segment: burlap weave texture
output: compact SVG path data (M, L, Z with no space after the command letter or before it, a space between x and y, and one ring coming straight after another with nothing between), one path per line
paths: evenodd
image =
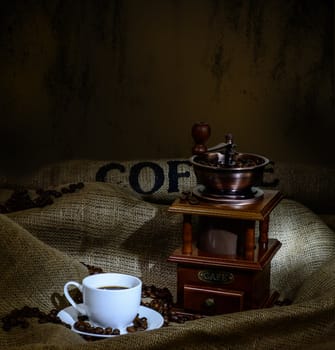
M120 271L136 274L148 283L162 287L169 285L175 296L176 266L166 261L168 257L181 243L182 216L168 213L168 206L145 202L117 186L107 183L86 183L81 191L58 198L53 205L42 208L37 208L11 213L9 217L47 244L87 264L100 266L107 271ZM294 201L285 199L271 212L270 221L269 236L280 241L283 245L272 262L272 288L279 290L283 296L292 299L297 289L307 277L311 273L335 253L335 235L319 218L304 206Z
M0 279L0 317L14 308L26 305L37 306L46 311L66 304L63 295L63 284L69 280L80 280L88 273L80 261L101 267L106 271L120 271L138 275L147 283L170 288L175 295L176 273L174 264L168 263L165 258L181 243L181 217L167 212L167 206L144 201L128 190L114 184L89 182L81 191L59 197L51 206L31 209L0 216L0 264L2 273ZM283 296L293 299L293 305L204 318L200 320L187 322L183 325L93 342L86 342L78 335L60 325L31 323L26 330L17 328L7 332L0 330L0 349L137 349L286 349L333 348L335 343L335 235L319 218L304 206L292 200L283 200L274 210L270 218L270 237L277 238L283 244L272 263L272 287L278 289Z

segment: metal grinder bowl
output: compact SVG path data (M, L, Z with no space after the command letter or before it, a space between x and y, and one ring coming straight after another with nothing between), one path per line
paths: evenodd
M252 195L252 187L261 185L265 166L269 164L269 160L263 156L250 153L234 153L234 165L225 166L220 160L223 155L219 152L207 152L199 155L195 155L190 158L190 161L193 166L198 183L204 186L204 191L208 194L228 196L248 196Z

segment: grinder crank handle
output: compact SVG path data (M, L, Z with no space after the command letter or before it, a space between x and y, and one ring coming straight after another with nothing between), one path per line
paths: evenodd
M223 142L221 143L220 143L212 147L208 148L208 151L212 152L221 150L225 148L228 144Z

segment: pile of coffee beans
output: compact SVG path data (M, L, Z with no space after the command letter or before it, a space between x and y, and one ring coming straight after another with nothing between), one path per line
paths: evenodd
M37 318L39 323L51 323L62 324L67 327L70 328L67 324L63 323L57 315L60 310L53 309L48 313L42 312L39 308L35 307L24 306L20 309L15 309L13 310L2 318L3 326L2 325L3 330L8 331L14 327L28 328L29 324L28 319L33 318Z
M105 328L101 327L95 327L91 325L87 316L79 316L77 321L75 322L73 327L77 330L82 332L89 333L93 335L120 335L120 330L116 328L108 327ZM139 317L139 314L137 314L133 321L133 325L126 328L127 332L130 333L147 330L148 326L147 317Z
M168 288L159 288L155 286L151 285L151 286L144 285L142 289L142 305L150 308L158 312L163 316L164 320L164 326L167 326L171 323L176 323L180 324L189 321L198 319L204 317L203 315L193 314L187 313L182 311L175 308L173 301L173 296Z
M40 208L54 203L54 198L60 197L64 194L73 193L83 188L85 183L80 182L76 183L70 184L61 188L60 191L54 190L49 190L39 189L35 190L36 196L31 196L28 190L24 188L15 188L11 196L2 204L0 204L0 213L4 214L33 208Z
M120 335L120 330L116 328L108 327L105 328L101 327L95 327L91 325L87 316L79 316L77 321L74 323L73 327L77 330L87 334L82 334L83 338L89 341L94 341L98 340L97 335L102 336L106 335L107 336ZM146 330L148 327L148 323L147 318L143 317L139 317L139 314L137 314L133 321L133 325L126 328L127 333L132 333Z
M114 329L110 327L105 328L99 327L95 327L90 324L88 318L85 316L81 317L78 317L78 321L75 322L73 326L76 330L94 335L120 335L120 330L115 328L116 329Z
M133 321L133 326L130 326L126 328L127 332L130 333L136 332L139 331L143 331L147 329L148 327L148 322L146 317L139 317L139 314L137 314Z

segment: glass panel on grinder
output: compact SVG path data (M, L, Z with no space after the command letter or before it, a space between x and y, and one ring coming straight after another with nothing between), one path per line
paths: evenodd
M242 254L243 256L243 251L239 248L240 244L240 240L239 235L240 230L239 226L242 226L238 221L234 220L224 219L211 217L200 217L198 223L197 233L198 241L198 249L208 253L220 255L236 256Z

